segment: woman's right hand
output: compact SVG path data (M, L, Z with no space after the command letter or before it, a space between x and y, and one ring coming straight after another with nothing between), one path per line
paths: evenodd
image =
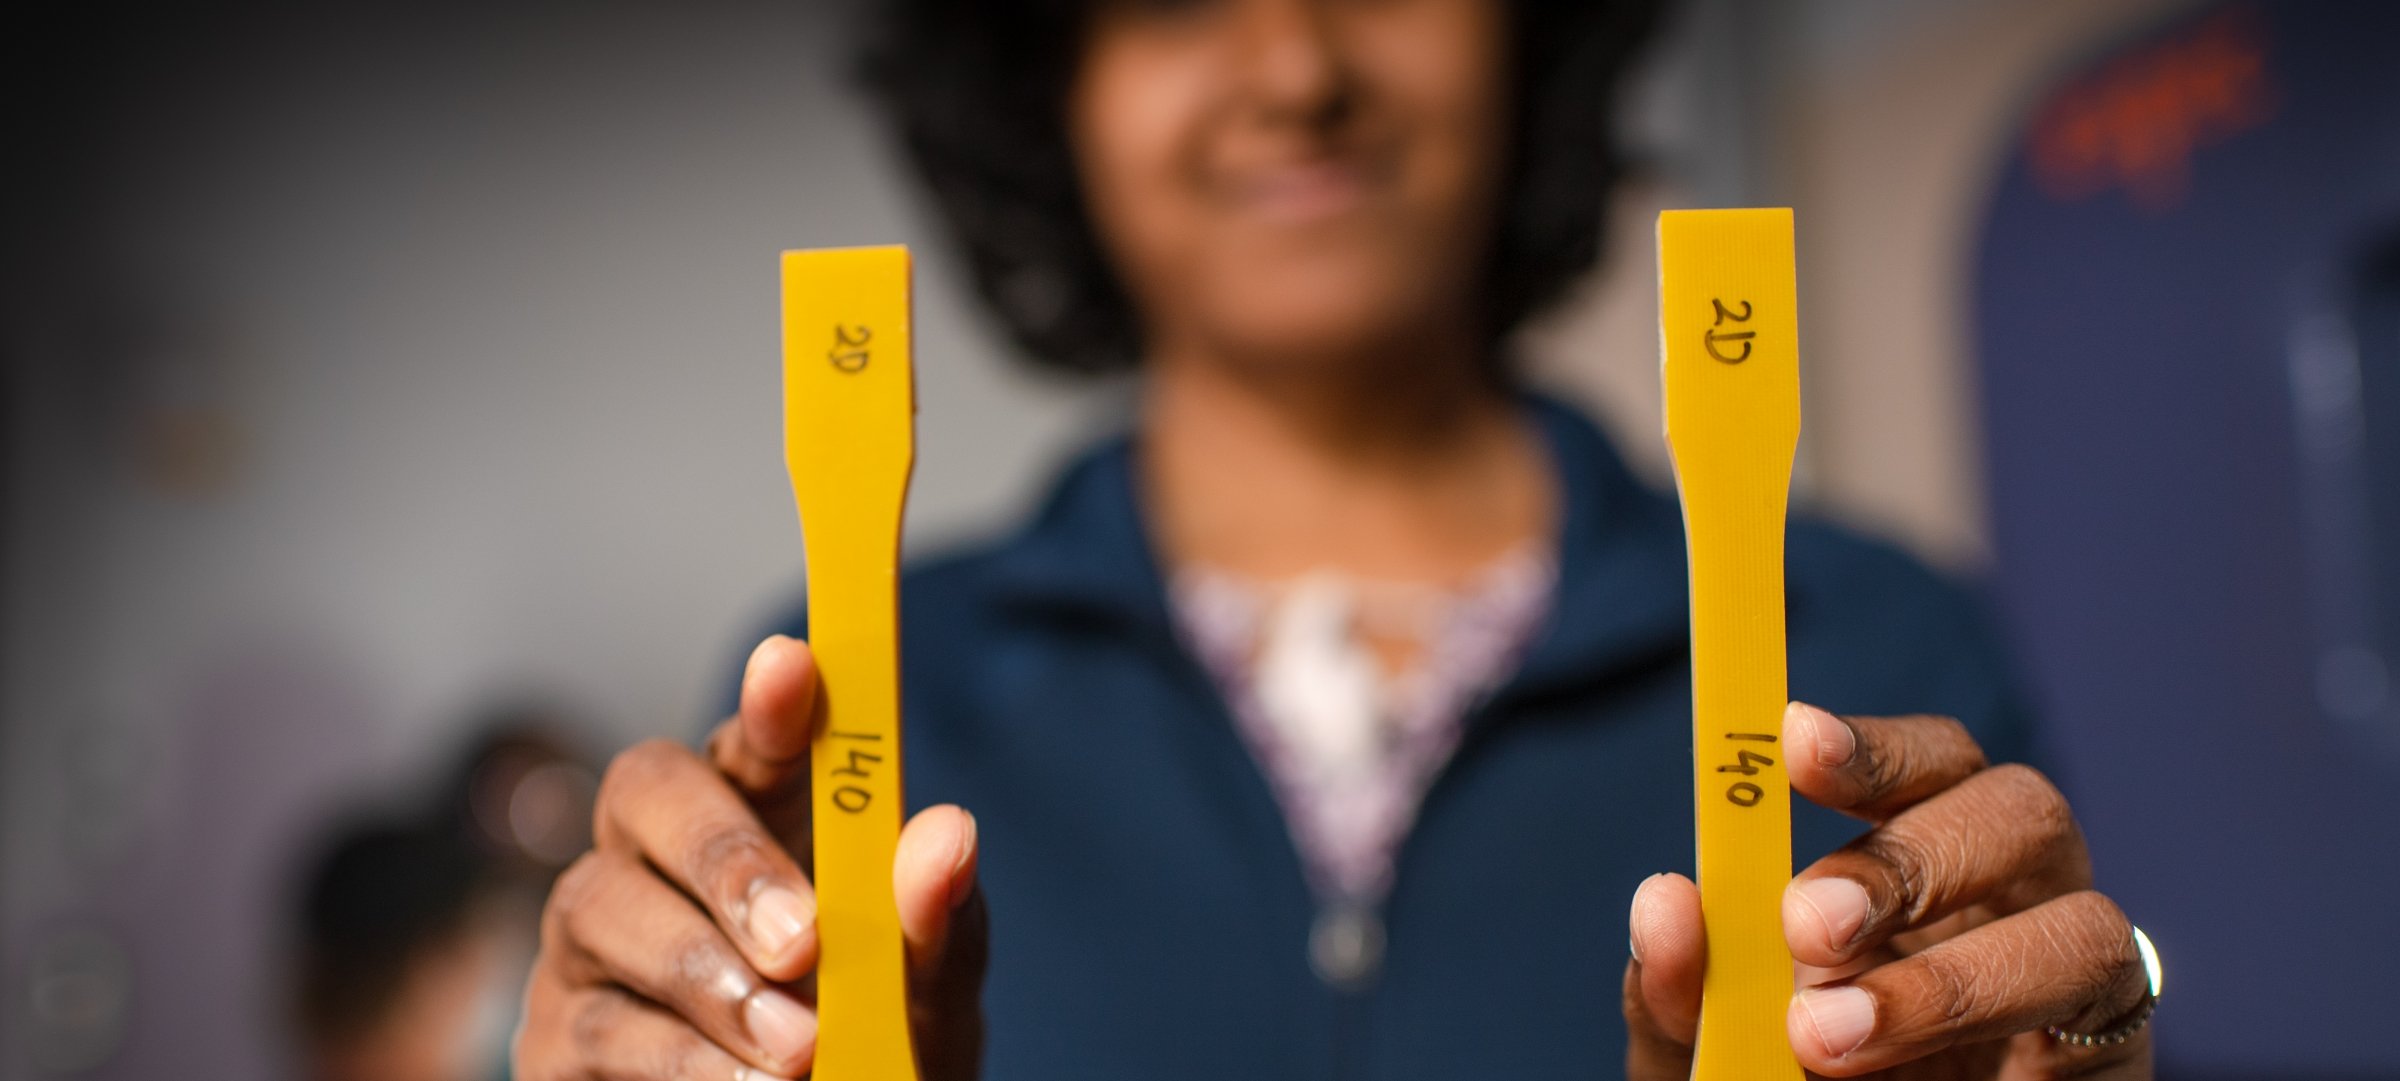
M780 635L763 642L748 660L738 714L716 728L703 755L667 739L642 743L618 755L606 773L595 810L595 846L560 877L545 908L540 946L515 1047L515 1076L536 1081L577 1078L721 1079L804 1076L813 1066L817 1020L802 980L813 973L818 955L813 888L803 868L810 862L809 744L817 695L815 661L805 644ZM959 807L928 807L905 824L895 857L894 886L909 960L912 1033L925 1081L962 1081L976 1073L981 1045L980 989L987 952L987 923L975 878L978 849L974 819Z

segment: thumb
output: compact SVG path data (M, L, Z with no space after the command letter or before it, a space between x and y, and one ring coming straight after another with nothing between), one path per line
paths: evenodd
M1623 992L1623 1006L1629 1031L1627 1074L1630 1081L1684 1081L1690 1074L1706 959L1706 943L1698 888L1688 877L1663 873L1646 880L1636 891L1629 915L1629 944L1634 957L1627 970Z
M709 741L712 764L755 802L773 801L804 788L809 771L809 750L818 699L818 670L807 643L777 634L764 640L754 649L745 668L737 715L720 725Z
M945 968L952 947L978 945L960 941L960 916L974 890L979 853L978 827L974 816L954 805L939 805L920 812L903 827L894 857L894 889L902 930L915 971L930 976Z
M982 893L975 883L980 850L976 819L958 806L940 805L919 812L902 829L894 861L894 888L909 964L909 993L920 1075L928 1080L976 1077L984 1035L979 996L988 958L988 923Z

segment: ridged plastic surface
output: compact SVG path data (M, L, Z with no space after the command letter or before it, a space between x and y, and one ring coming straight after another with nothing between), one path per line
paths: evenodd
M917 1074L908 1024L904 946L893 889L893 856L903 816L896 602L900 532L914 449L909 252L903 247L784 252L781 261L786 455L804 538L811 645L820 673L826 715L812 745L814 867L821 955L817 978L819 1031L815 1081L913 1081Z
M1788 208L1665 212L1658 224L1665 421L1685 518L1691 587L1695 807L1698 881L1707 928L1708 958L1693 1075L1694 1081L1798 1081L1803 1076L1787 1041L1785 1017L1793 990L1792 960L1780 929L1780 899L1791 873L1789 788L1779 736L1786 697L1784 550L1787 499L1800 422L1792 216Z

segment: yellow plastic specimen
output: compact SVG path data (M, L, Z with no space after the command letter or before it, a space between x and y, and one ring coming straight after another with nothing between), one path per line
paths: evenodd
M803 526L811 645L819 668L826 713L812 745L814 864L819 933L817 1081L912 1081L917 1075L908 1025L904 947L893 888L894 853L903 817L897 623L897 574L902 513L914 458L910 258L904 247L784 252L781 257L786 460Z
M1658 225L1666 430L1685 516L1690 577L1697 860L1708 952L1693 1079L1697 1081L1797 1081L1803 1076L1788 1043L1784 1018L1793 990L1792 960L1781 929L1780 900L1791 873L1789 788L1779 738L1786 697L1784 538L1788 492L1800 423L1792 217L1788 208L1665 212Z

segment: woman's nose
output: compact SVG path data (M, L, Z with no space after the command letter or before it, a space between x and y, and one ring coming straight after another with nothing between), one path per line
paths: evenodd
M1338 17L1324 0L1239 0L1237 13L1245 89L1258 108L1280 119L1319 124L1335 117L1348 102L1351 90Z

